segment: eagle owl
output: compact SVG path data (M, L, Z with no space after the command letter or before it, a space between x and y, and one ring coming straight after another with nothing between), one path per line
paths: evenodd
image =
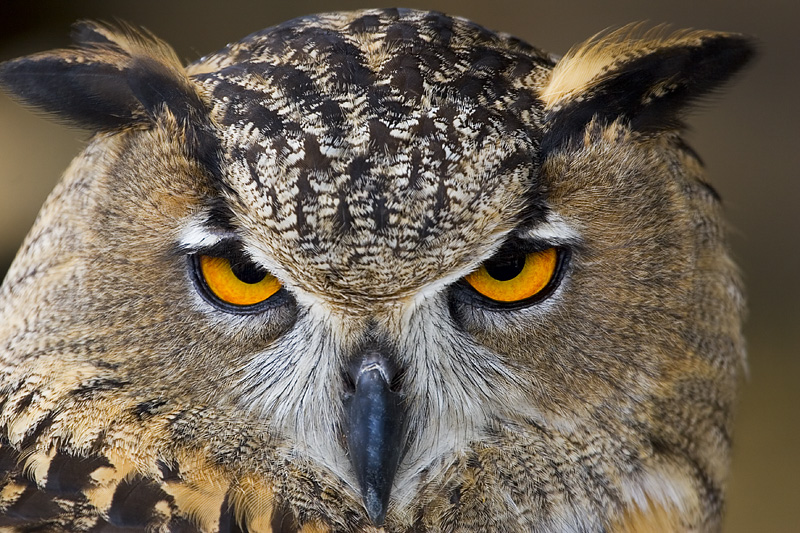
M184 67L170 47L145 31L86 22L75 26L75 46L9 61L0 66L0 84L23 102L95 133L47 201L5 280L0 296L0 525L3 531L193 531L206 532L705 531L719 529L730 448L731 412L744 355L741 325L743 298L737 271L727 253L719 197L705 180L701 161L682 139L682 116L691 102L717 89L748 61L754 48L745 36L704 31L644 31L635 26L593 37L559 58L463 19L414 10L374 10L303 17L257 33Z

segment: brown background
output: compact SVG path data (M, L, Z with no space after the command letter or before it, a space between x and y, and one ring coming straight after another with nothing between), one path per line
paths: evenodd
M759 38L761 51L758 61L722 96L705 105L692 117L689 141L705 160L713 183L723 196L731 223L734 254L743 269L749 290L750 318L745 328L749 339L750 375L743 389L738 421L726 532L800 531L800 363L797 356L800 320L800 224L795 210L800 196L799 88L800 42L797 30L800 6L795 0L723 1L677 0L650 2L547 1L519 3L508 0L410 0L405 6L438 10L470 18L488 27L509 32L557 54L602 29L634 21L667 22L676 27L704 28L748 33ZM273 2L140 0L127 2L89 1L30 1L0 0L0 60L68 44L69 23L81 18L122 19L146 27L172 44L188 62L257 30L300 15L323 11L385 6L365 2L304 0ZM83 132L56 125L0 97L0 272L4 272L49 190L88 137Z

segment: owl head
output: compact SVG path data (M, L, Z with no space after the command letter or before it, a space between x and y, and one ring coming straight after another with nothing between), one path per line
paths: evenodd
M23 102L96 132L47 202L3 286L1 336L7 343L5 384L32 383L66 413L80 389L118 402L77 427L115 427L127 402L145 412L137 445L164 454L207 446L220 466L265 478L294 517L314 517L322 522L469 530L530 529L604 529L636 509L661 508L665 524L710 527L719 519L730 442L731 410L744 353L741 335L742 289L726 248L719 196L705 179L702 162L682 138L683 118L691 103L717 89L745 64L753 53L749 40L739 35L702 31L668 32L630 27L596 36L559 58L461 19L408 9L309 16L256 33L184 68L169 47L148 33L86 22L75 27L75 47L10 61L0 66L0 84ZM68 429L58 435L78 451L101 433ZM308 497L309 482L322 494L336 492L336 504Z

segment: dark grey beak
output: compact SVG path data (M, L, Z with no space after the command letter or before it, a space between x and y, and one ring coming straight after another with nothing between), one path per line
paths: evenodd
M386 514L393 481L404 448L404 412L400 393L392 390L392 384L396 373L388 358L373 350L364 355L353 368L351 375L354 385L354 392L345 399L345 433L350 460L359 482L368 516L377 527L383 524Z

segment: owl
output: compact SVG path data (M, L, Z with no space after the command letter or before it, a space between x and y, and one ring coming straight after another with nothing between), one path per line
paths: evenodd
M720 527L731 443L732 409L744 359L742 335L743 293L736 267L728 255L719 197L706 180L701 160L681 138L689 104L719 88L753 56L753 44L738 34L629 27L596 35L558 59L515 38L442 13L388 9L307 16L258 32L184 67L169 46L144 30L85 22L74 27L74 47L12 60L0 65L0 85L24 103L94 133L47 200L0 290L0 524L2 531L95 532L554 532L715 531Z

